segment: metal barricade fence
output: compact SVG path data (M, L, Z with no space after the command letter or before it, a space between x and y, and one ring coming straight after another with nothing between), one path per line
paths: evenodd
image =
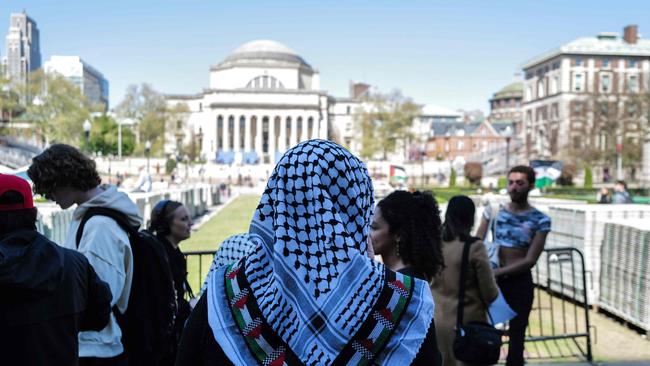
M593 362L591 337L590 332L589 309L583 289L587 288L583 254L576 248L545 248L537 264L533 269L533 280L536 284L534 305L529 318L526 341L526 359L564 360L569 359L577 359ZM188 281L197 294L208 273L215 251L189 251L183 253L188 261ZM503 350L505 356L506 346Z
M526 359L579 359L589 362L593 362L589 308L586 291L587 283L584 258L582 252L576 248L566 247L544 249L532 272L533 280L536 285L533 308L529 317L529 325L527 329L526 346Z

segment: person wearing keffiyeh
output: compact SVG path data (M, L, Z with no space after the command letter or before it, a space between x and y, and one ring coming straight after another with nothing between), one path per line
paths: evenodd
M249 241L255 248L240 261L217 269L209 277L207 289L188 321L181 344L176 365L439 365L441 361L436 344L433 317L434 306L428 284L411 276L391 271L367 255L368 236L374 202L371 180L362 162L339 145L325 140L309 140L294 147L285 153L273 171L250 225Z
M205 280L198 295L199 299L201 297L207 287L209 279L212 273L220 267L228 265L238 261L254 249L253 243L249 239L248 233L238 234L232 235L224 240L220 245L214 256L214 258Z

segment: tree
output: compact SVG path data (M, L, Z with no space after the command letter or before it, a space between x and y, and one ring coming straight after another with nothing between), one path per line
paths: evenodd
M564 163L563 166L561 174L557 181L558 184L562 186L573 186L573 178L576 172L576 167L574 164L570 163Z
M16 87L22 103L26 104L26 116L33 121L35 130L45 143L59 142L77 145L83 140L83 122L89 118L90 106L86 98L77 86L58 74L46 74L41 69L31 73L29 81L25 84Z
M584 188L586 188L591 189L593 186L593 181L592 170L588 165L585 169L584 184Z
M648 126L647 122L650 117L650 93L646 92L608 93L594 92L585 95L582 100L574 101L571 109L572 119L579 121L578 125L577 134L570 143L564 154L560 156L565 162L573 165L593 168L597 166L615 168L618 155L617 145L620 141L622 147L621 151L622 165L626 168L637 168L641 160L643 139L648 132Z
M149 84L144 83L139 86L135 85L129 85L123 99L115 108L116 115L120 118L130 118L138 121L138 144L135 149L136 154L140 154L144 152L144 142L151 141L151 155L161 155L163 151L165 139L165 115L167 108L166 102L164 96L158 92Z
M115 120L107 116L93 118L92 127L90 133L90 147L92 151L100 152L104 155L117 155L118 151L118 125ZM133 153L135 142L135 134L128 128L122 128L122 153L125 155L129 155Z
M449 188L454 187L456 186L456 182L457 174L455 169L453 168L451 168L450 178L449 183Z
M413 121L421 112L421 107L414 103L411 99L406 97L399 91L394 91L389 94L374 93L369 95L364 101L364 105L355 116L355 120L360 129L362 146L360 155L365 158L371 158L380 153L385 161L388 153L395 151L399 141L406 143L411 137L411 128Z
M179 103L167 107L165 115L165 128L167 136L173 136L175 143L175 150L178 155L188 150L188 146L183 146L183 141L185 141L185 135L189 130L186 122L189 116L190 108L184 103ZM195 157L196 155L196 149L200 148L200 146L196 146L196 141L193 132L190 136L190 144L195 143L194 147L190 149L192 151L191 155ZM202 141L198 141L198 145L200 145Z
M467 162L464 167L464 175L470 184L479 186L481 184L482 174L482 164L478 162Z

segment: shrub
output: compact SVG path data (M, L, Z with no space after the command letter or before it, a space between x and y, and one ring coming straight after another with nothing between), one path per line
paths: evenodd
M455 170L455 169L452 168L451 170L449 183L449 187L455 187L456 185L456 180L457 174Z
M171 174L175 168L176 168L177 164L176 160L170 158L166 161L165 166L165 171L167 175Z
M592 188L593 186L593 180L592 171L590 167L586 167L585 169L584 184L584 188Z
M467 162L464 167L464 175L471 185L479 186L481 182L482 176L482 167L481 163L475 162Z

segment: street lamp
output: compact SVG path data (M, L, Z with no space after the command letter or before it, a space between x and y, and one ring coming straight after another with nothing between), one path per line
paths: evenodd
M510 142L513 132L511 127L507 126L504 131L503 136L505 137L506 143L506 152L505 165L505 169L506 173L508 172L510 163L509 161L510 157Z
M144 150L146 158L147 158L147 173L149 173L150 167L150 156L149 158L151 147L151 141L149 140L148 139L145 143L145 150Z
M82 125L85 137L86 143L87 148L89 149L89 139L90 131L92 126L90 121L87 118Z

